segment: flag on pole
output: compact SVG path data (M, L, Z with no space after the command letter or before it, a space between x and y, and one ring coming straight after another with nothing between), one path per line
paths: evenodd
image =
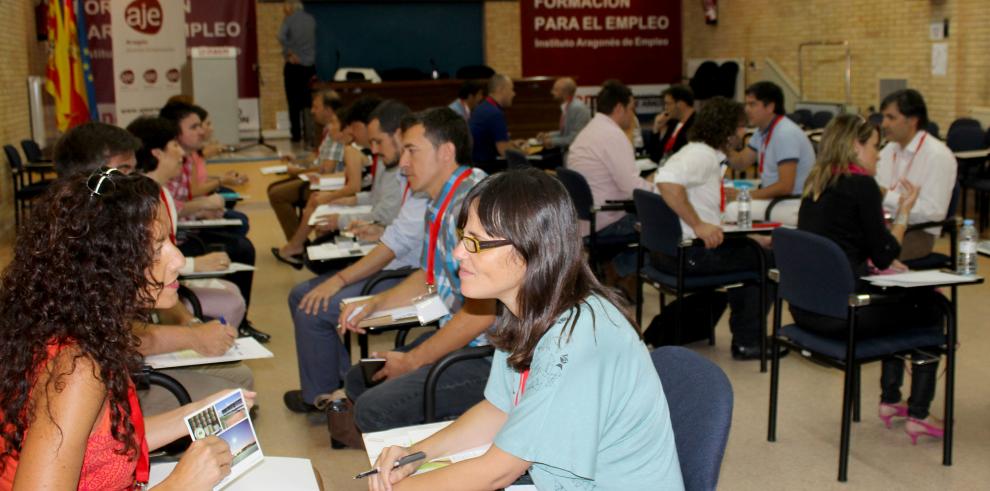
M81 15L77 15L80 4L79 0L48 0L47 30L50 48L46 73L46 91L54 97L57 127L62 132L91 119L96 107L91 107L90 101L94 101L92 76L89 62L88 49L84 52L80 46L86 46L86 33Z

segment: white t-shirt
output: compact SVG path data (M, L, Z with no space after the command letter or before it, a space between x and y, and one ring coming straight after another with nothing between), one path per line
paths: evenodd
M668 159L665 165L655 173L654 183L669 183L681 185L686 189L688 199L701 220L709 224L719 225L721 221L721 184L723 172L722 162L726 160L725 154L703 143L693 142L688 144ZM681 219L682 239L696 239L693 229Z
M881 151L877 165L876 182L887 190L883 203L884 209L892 215L896 214L901 190L900 180L905 178L916 186L920 186L919 196L910 213L909 220L910 224L945 220L957 176L957 162L951 150L940 140L924 131L918 131L905 148L894 142L890 142ZM936 227L925 231L937 236L941 230Z

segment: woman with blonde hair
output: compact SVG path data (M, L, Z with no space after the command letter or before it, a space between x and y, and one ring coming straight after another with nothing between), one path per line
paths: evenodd
M817 161L807 178L799 214L798 228L831 239L844 251L857 278L892 267L905 268L895 260L899 255L910 212L918 196L919 188L904 179L900 184L903 188L897 212L890 227L886 226L882 207L883 193L874 178L879 152L879 129L857 114L842 114L833 119L825 129L820 144ZM938 360L913 360L911 394L907 404L902 403L900 388L903 381L904 363L901 359L892 357L882 361L881 386L882 391L878 414L888 428L892 427L892 419L906 417L905 430L915 443L919 435L942 437L942 423L929 416L929 407L934 395ZM863 338L889 334L903 328L921 325L940 325L939 293L930 289L910 289L900 300L889 304L868 306L859 311L857 333ZM813 313L791 306L790 310L797 323L824 336L843 338L847 335L845 320ZM858 290L868 290L870 286L861 280Z

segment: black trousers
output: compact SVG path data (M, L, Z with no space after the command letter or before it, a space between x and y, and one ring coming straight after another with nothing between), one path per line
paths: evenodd
M685 275L701 275L722 274L745 271L759 271L760 259L753 245L746 243L744 238L726 240L716 249L706 249L702 247L691 247L686 250ZM760 336L764 335L760 315L760 288L758 284L746 284L729 290L727 294L731 310L729 322L732 335L732 344L740 346L759 346ZM650 263L665 273L676 275L677 269L676 257L653 255ZM767 268L772 264L772 258L769 252L765 251ZM772 298L769 284L767 303Z
M305 115L304 111L309 111L312 101L310 82L316 73L315 66L308 66L296 64L285 63L283 70L284 88L286 94L290 124L291 137L293 141L299 141L303 136L303 119Z
M906 326L930 325L941 326L941 312L937 306L941 295L933 289L911 289L898 303L865 306L859 310L856 326L857 338L861 339L894 334ZM934 397L937 377L938 359L930 360L912 359L912 380L908 408L909 416L921 419L928 417L931 402ZM796 323L823 336L844 339L848 333L846 320L813 313L791 306L790 311ZM903 383L905 362L901 358L892 357L882 360L881 379L881 401L885 403L896 403L901 401L901 387Z

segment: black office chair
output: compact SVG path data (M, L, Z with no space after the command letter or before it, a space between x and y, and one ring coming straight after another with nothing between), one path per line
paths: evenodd
M921 349L927 352L945 352L948 359L945 386L946 407L950 409L953 399L954 349L946 349L947 339L952 340L953 334L946 334L945 326L953 326L953 309L947 300L942 306L946 321L940 330L929 326L906 326L894 335L856 340L857 312L863 307L891 300L890 296L862 293L855 291L856 281L847 258L839 246L827 238L800 230L778 229L772 233L777 269L769 273L779 283L774 308L775 313L771 349L771 372L768 441L776 442L776 423L780 366L778 348L785 346L820 364L842 370L845 377L842 407L838 480L844 482L847 478L851 421L860 421L860 368L862 364ZM784 299L791 305L813 313L846 320L849 332L844 340L823 337L796 324L780 326ZM948 409L944 443L947 456L951 446L952 426Z
M531 165L527 156L524 152L513 149L505 149L505 157L507 164L507 170L525 169L531 167Z
M929 121L925 128L925 131L935 137L941 139L939 125L933 121Z
M685 489L689 491L710 491L716 489L722 460L731 428L734 396L732 386L728 378L719 366L690 349L678 346L664 346L652 351L651 357L662 383L669 410L671 426L674 433L676 447Z
M873 126L880 127L882 123L883 119L883 115L880 113L875 113L875 112L868 115L867 119Z
M635 208L628 202L607 203L596 208L590 187L582 174L569 169L559 167L556 171L556 177L564 186L576 207L578 219L589 222L589 235L583 238L588 251L589 262L601 277L601 264L609 258L629 247L635 246L638 239L638 234L630 234L622 236L600 237L596 230L596 216L598 212L607 211L618 211L635 212Z
M37 171L30 166L25 166L16 148L9 144L4 146L4 151L11 170L12 187L14 195L15 213L15 227L19 228L21 221L26 215L32 202L46 191L52 181L42 179L35 183L32 176Z
M32 165L47 166L49 170L53 170L52 164L52 160L43 157L43 153L39 145L33 140L25 139L21 141L21 146L27 161Z
M959 128L966 127L974 127L982 130L982 125L978 120L971 118L958 118L951 123L947 134L950 133Z
M810 127L813 115L811 111L807 109L797 109L789 116L795 123L804 128Z
M834 116L832 112L826 111L818 111L813 114L811 119L810 128L815 129L823 129L831 120Z
M968 209L968 191L973 190L975 198L980 227L984 226L987 195L990 191L990 176L987 171L987 156L971 158L957 158L958 171L957 178L959 182L962 216L966 217ZM947 135L946 144L953 153L980 150L985 149L983 131L979 126L960 122L965 120L957 120L950 129Z
M425 423L431 423L436 421L436 395L437 385L442 374L458 362L494 356L494 347L487 345L488 346L466 347L448 354L435 363L428 373L425 383L424 394L424 411Z
M704 246L700 239L683 240L680 219L658 194L636 189L633 196L638 216L650 218L640 221L641 228L638 252L637 271L636 322L642 324L643 282L651 282L660 292L660 311L664 308L666 293L676 297L675 307L677 311L673 338L676 345L682 338L683 319L682 310L683 300L686 294L712 290L741 283L757 283L761 290L761 300L760 313L762 325L761 346L761 372L766 371L766 281L762 273L765 269L765 257L761 248L757 243L743 237L725 239L726 241L741 240L753 247L761 262L759 271L749 271L712 275L687 275L685 250L693 246ZM671 258L678 264L676 274L667 273L646 263L647 252ZM714 329L717 319L710 321L709 345L714 345L715 340Z

